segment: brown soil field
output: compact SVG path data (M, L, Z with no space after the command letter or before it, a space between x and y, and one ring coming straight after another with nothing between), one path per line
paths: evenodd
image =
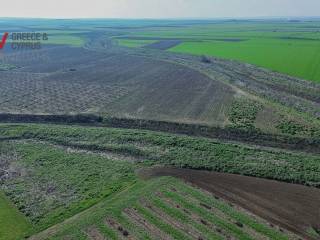
M220 173L195 170L160 167L143 170L140 176L147 177L172 176L180 178L217 196L227 200L270 222L302 236L308 239L307 231L312 227L315 229L320 229L320 189L313 188L299 185L284 183L271 180L262 179L244 176Z
M133 54L140 50L139 55L142 55L170 61L178 62L184 65L200 71L214 79L218 78L225 82L229 82L233 87L241 89L248 93L253 93L258 96L269 99L271 99L281 104L299 111L304 112L319 118L320 114L320 105L319 98L320 88L319 84L314 83L275 72L254 66L249 64L245 64L234 61L227 60L216 58L210 58L211 63L203 63L200 56L192 56L184 54L175 54L171 52L164 51L150 52L143 48L134 50Z
M203 63L200 57L176 54L144 48L136 49L124 49L110 46L110 39L103 39L98 38L92 40L92 45L85 48L62 46L47 46L42 49L33 51L10 52L0 56L0 64L13 65L13 69L1 71L0 78L0 113L39 114L71 114L88 113L121 118L130 118L200 124L223 127L230 125L230 110L238 98L246 99L262 105L261 113L257 113L258 118L253 124L263 132L274 133L283 133L276 127L281 123L281 119L287 118L309 130L299 135L305 137L319 129L319 120L307 121L296 113L284 118L285 111L261 98L267 96L284 105L295 108L302 112L309 112L318 117L319 108L319 86L308 82L277 74L254 67L230 61L211 58L211 63ZM178 43L179 39L160 39L156 44L166 47L167 43ZM252 92L258 96L252 96Z
M32 56L25 52L9 54L0 59L0 62L17 66L14 71L4 71L0 76L0 112L13 113L41 113L45 114L66 113L91 113L108 114L125 117L133 117L147 119L175 120L186 122L209 122L221 125L226 121L228 108L237 93L228 85L214 80L199 72L181 65L137 56L130 56L123 53L99 53L79 48L63 47L53 47L32 52Z

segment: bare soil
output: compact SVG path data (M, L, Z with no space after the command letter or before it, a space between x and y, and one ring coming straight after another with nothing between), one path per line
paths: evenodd
M8 54L4 57L0 57L0 63L9 64L20 67L13 71L6 71L0 74L0 112L7 113L42 114L107 113L114 116L131 117L147 119L171 120L193 122L210 122L222 125L225 121L225 107L230 105L236 93L227 85L190 68L181 65L138 56L132 56L125 53L98 53L80 48L62 47L55 47L32 52L32 57L23 52ZM22 61L31 57L30 61Z
M162 50L166 50L176 46L182 43L182 41L178 40L162 40L157 42L144 46L146 47L144 48L148 48Z
M159 167L141 171L142 177L148 177L171 176L180 178L214 194L216 196L220 197L238 205L243 208L270 222L302 236L308 239L307 231L312 227L315 229L320 229L320 189L270 180L244 176L204 171L184 169Z

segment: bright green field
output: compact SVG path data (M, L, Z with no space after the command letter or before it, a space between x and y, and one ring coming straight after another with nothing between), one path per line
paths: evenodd
M49 44L64 44L73 46L80 47L84 45L85 41L84 39L78 36L66 34L64 35L49 35L49 40L42 43Z
M77 34L86 33L86 31L68 30L47 30L46 33L48 33L49 37L48 41L43 42L43 43L48 44L64 44L79 47L83 46L85 43L85 39L79 35L75 35Z
M282 21L251 21L244 21L242 22L236 22L196 25L192 25L174 28L149 28L139 32L133 32L127 36L143 37L174 38L182 39L183 43L169 50L169 51L202 55L202 54L240 61L253 64L286 74L317 82L320 82L320 21L295 23ZM126 45L139 45L136 40L127 40ZM226 39L234 41L223 41Z
M181 52L199 55L203 55L203 54L241 61L253 64L283 73L314 81L320 82L320 41L300 40L265 39L251 39L246 41L238 42L209 41L205 42L185 42L169 50L175 52Z
M2 192L0 192L0 240L11 240L20 239L28 233L32 228L31 224L27 221L25 217L20 213L19 212L13 204L9 202Z

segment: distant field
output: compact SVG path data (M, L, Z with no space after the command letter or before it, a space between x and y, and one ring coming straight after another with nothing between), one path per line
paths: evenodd
M49 40L44 43L48 44L52 44L69 45L79 47L80 47L84 45L85 41L84 39L78 36L65 34L66 35L55 35L49 36Z
M1 191L0 193L0 240L11 240L20 239L29 232L32 227L31 224L27 220L5 196Z
M267 23L261 22L260 24L247 22L243 23L231 22L229 23L224 23L173 28L160 28L156 31L150 27L147 31L135 32L128 36L133 36L149 38L158 37L160 39L166 38L179 39L183 41L180 45L173 47L168 51L187 53L198 55L208 55L242 61L270 69L276 71L320 83L320 22L306 23L290 23L286 22L272 23ZM136 46L140 46L144 44L138 40L127 40L125 45L133 47L130 41L134 41Z
M48 41L43 42L43 43L48 44L70 45L72 46L79 47L83 46L85 43L85 38L80 35L86 33L86 31L66 30L46 30L45 32L47 33L49 37Z
M265 67L272 70L310 80L320 82L320 41L296 40L260 39L251 39L246 41L238 42L211 41L201 42L185 42L169 50L175 52L182 52L200 55L208 55L241 61L254 64L260 66Z
M122 46L131 47L140 47L156 42L153 40L135 40L121 39L117 39L118 43Z
M48 31L38 31L40 32L44 32L48 34L48 40L44 41L41 41L42 44L50 44L65 45L77 47L82 47L85 43L86 39L78 34L84 33L85 32L77 31L62 31L54 30L50 30ZM12 40L8 39L9 44Z

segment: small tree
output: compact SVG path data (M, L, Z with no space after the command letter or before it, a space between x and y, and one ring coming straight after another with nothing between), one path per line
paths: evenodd
M202 55L201 58L201 62L206 63L211 63L211 59L208 57L204 55Z

